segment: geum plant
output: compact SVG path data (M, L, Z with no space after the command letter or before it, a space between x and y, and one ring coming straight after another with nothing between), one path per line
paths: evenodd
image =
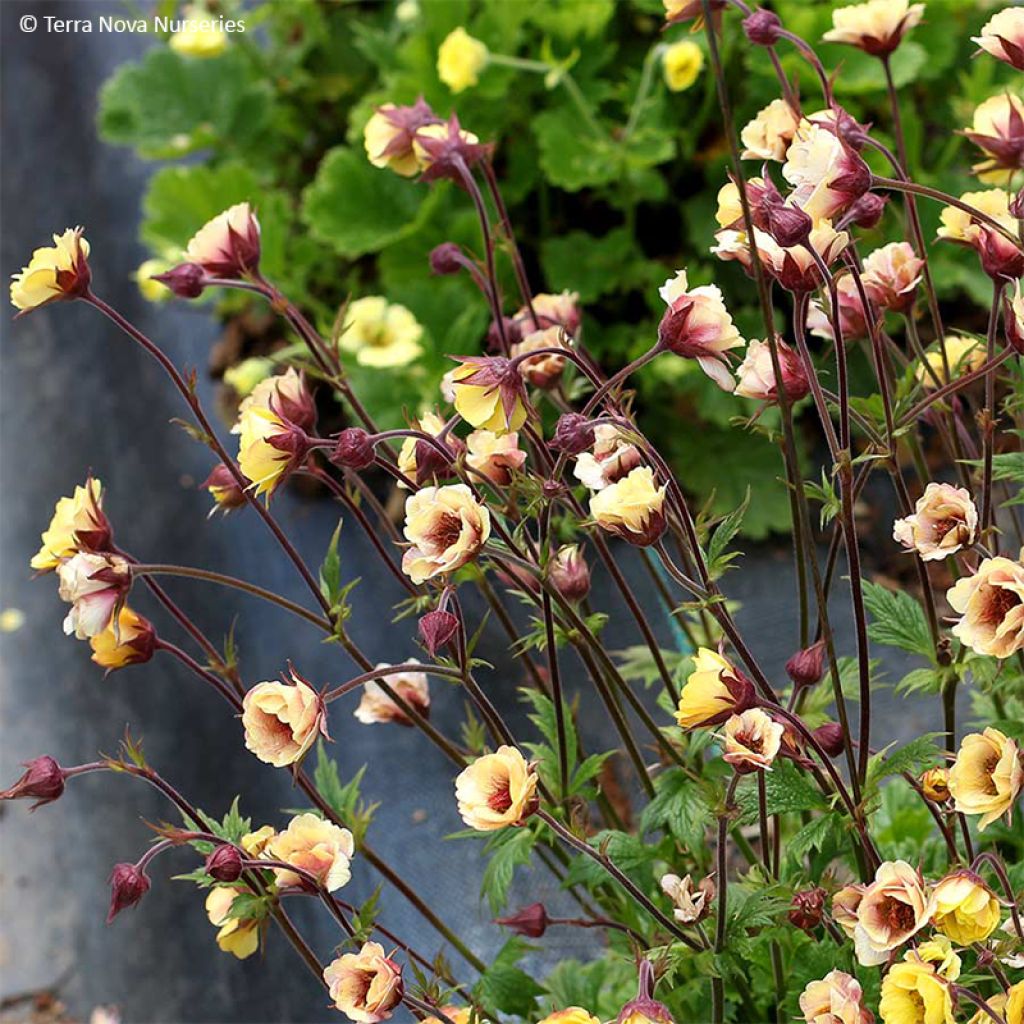
M67 230L15 277L10 297L23 314L65 299L92 305L159 362L192 411L194 433L219 459L206 484L218 508L259 515L310 591L306 605L207 569L147 564L116 544L96 478L60 500L32 568L57 574L69 632L91 643L94 661L109 672L168 654L217 691L240 719L246 745L261 761L291 771L311 810L254 830L234 805L220 822L191 805L126 736L120 755L69 768L40 756L2 797L55 801L75 776L102 770L129 775L157 787L183 822L162 827L141 859L113 868L110 918L145 896L154 860L177 847L191 852L219 947L243 959L258 950L265 927L278 925L340 1011L357 1023L385 1020L400 1007L429 1020L539 1019L566 1024L802 1019L816 1024L916 1024L1024 1021L1023 828L1009 820L1024 783L1024 565L1005 550L1021 540L1013 487L1021 482L1023 200L1009 191L1024 155L1020 102L1009 94L992 102L987 130L970 133L985 156L975 169L989 187L958 198L915 183L905 162L897 94L891 89L894 154L834 101L830 71L772 12L734 0L668 0L668 21L703 25L732 157L731 180L722 186L714 253L747 269L764 313L764 339L742 341L717 286L692 287L681 269L660 290L667 308L648 352L606 377L578 338L579 311L568 295L532 295L485 142L424 104L380 107L365 128L371 162L427 184L447 178L464 191L480 218L480 254L447 243L429 254L435 274L468 274L492 314L485 354L455 356L441 408L401 430L378 431L339 367L340 336L326 337L260 272L260 223L244 202L205 225L162 281L184 299L213 288L244 289L264 298L306 344L307 356L254 389L239 411L237 457L219 439L187 374L93 290L89 247L80 229ZM770 677L741 633L721 582L743 509L715 524L698 515L636 418L627 384L639 367L657 358L694 360L721 388L758 399L774 411L747 424L777 443L791 498L795 574L794 645L785 680ZM358 777L343 784L321 743L312 775L303 764L315 744L344 728L330 711L359 694L358 721L414 726L452 762L458 812L490 856L483 888L497 912L516 867L534 863L553 874L579 907L578 918L555 918L537 903L499 919L515 934L488 966L370 843L372 811L360 800ZM312 474L339 499L408 595L395 621L415 615L424 658L373 666L346 628L353 586L342 582L335 535L317 579L274 518L272 495L293 474ZM314 624L348 656L358 674L319 688L302 676L299 650L280 681L244 682L232 648L222 651L158 583L162 575L188 576L248 592ZM780 96L741 135L764 141L760 177L744 164L718 55L733 18L776 69L779 47L794 47L820 79L821 107L814 110L779 73ZM948 332L934 295L918 205L942 203L940 238L983 266L993 285L986 337ZM945 731L896 748L873 745L871 640L923 659L900 684L907 700L941 699ZM476 587L510 634L539 736L516 736L487 692L461 590ZM900 511L892 535L916 565L920 598L865 581L858 545L858 496L875 475L890 482ZM358 856L409 899L455 957L429 956L341 895ZM902 0L875 0L835 11L833 38L888 61L925 9ZM632 544L695 654L661 650L616 560ZM591 964L562 963L540 984L516 963L554 927L596 929L607 946ZM588 593L593 562L602 563L643 641L621 658L607 653ZM566 685L586 678L620 736L621 751L585 754ZM1024 8L995 14L976 41L989 56L1024 70ZM292 901L317 899L338 926L338 953L325 967L291 920ZM471 710L460 736L444 735L430 720L430 676L463 687ZM819 483L805 483L794 447L794 407L813 411L828 458ZM313 386L334 390L360 424L329 438L317 433ZM136 583L146 587L195 651L176 646L127 603ZM371 466L408 490L401 537L364 478ZM850 335L862 335L876 376L871 394L853 394L846 358ZM856 640L852 655L838 651L828 599L836 589L851 601ZM907 237L870 254L858 251L857 228L899 219ZM925 439L946 451L949 480L931 480L922 451ZM530 627L518 631L495 578L531 610ZM510 259L520 295L510 303L497 286L496 261ZM958 727L956 691L969 685L978 731ZM818 501L829 554L821 561L810 504ZM616 785L610 758L619 752L630 779ZM641 688L656 683L657 706Z

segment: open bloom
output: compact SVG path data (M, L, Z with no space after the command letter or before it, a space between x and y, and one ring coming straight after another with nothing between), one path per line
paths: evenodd
M538 1024L600 1024L599 1019L584 1008L576 1006L573 1006L554 1011L542 1020Z
M273 837L267 847L267 854L271 859L282 861L311 875L331 893L342 887L350 880L350 862L354 852L354 840L351 832L319 817L313 813L307 812L293 817L287 828ZM302 886L306 881L296 872L276 867L275 872L278 884L285 886Z
M625 477L592 495L589 505L591 517L603 529L635 545L644 546L651 544L660 537L665 527L663 508L666 485L658 487L651 467L641 466L634 469Z
M906 32L919 23L925 11L925 3L910 4L907 0L868 0L868 2L840 8L832 12L833 28L823 36L824 41L850 44L872 55L881 57L889 54L897 48Z
M873 1024L874 1016L862 1004L863 994L859 982L849 974L839 970L833 970L820 980L810 982L799 997L799 1005L805 1024Z
M917 287L921 279L924 261L919 258L909 243L904 241L890 243L873 251L864 258L862 280L867 296L881 308L901 312L908 310L913 304Z
M697 79L704 64L704 53L697 44L687 39L668 45L662 53L662 67L664 80L668 89L673 92L681 92L691 87Z
M949 773L949 786L957 811L966 814L983 815L978 825L979 832L1006 813L1009 820L1015 802L1024 786L1024 768L1017 742L995 728L987 728L981 733L968 734L963 738L955 761Z
M832 917L836 924L840 926L849 938L853 938L858 921L857 914L859 907L867 888L864 884L856 883L845 886L837 891L832 898Z
M732 391L736 385L728 368L726 352L743 345L743 340L735 326L727 309L720 289L715 284L689 289L686 270L680 270L662 286L659 293L668 307L659 325L658 334L660 345L681 356L695 359L707 375L724 390Z
M948 383L952 379L979 369L986 361L985 344L977 339L958 335L947 335L943 340L941 348L937 346L924 353L924 361L918 365L915 371L915 377L919 383L929 388ZM948 364L948 375L946 370Z
M1017 278L1024 274L1024 254L1015 238L1018 224L1010 211L1010 195L1005 189L996 188L965 193L960 197L962 202L972 207L998 224L1010 234L1010 238L970 213L955 206L946 206L940 211L941 225L938 231L938 238L973 248L977 252L986 273L995 278Z
M959 959L953 956L944 967L943 962L926 959L920 950L907 950L903 960L893 965L883 980L879 1008L883 1024L954 1024L954 1009L950 982L959 977Z
M354 715L361 723L370 724L393 722L404 725L413 725L405 713L388 695L377 680L371 680L364 685L363 694ZM428 680L425 672L408 671L387 675L384 679L388 686L403 700L420 714L425 715L429 712L430 701ZM374 668L379 669L388 667L388 663L378 663ZM418 659L410 658L408 662L419 664Z
M262 761L278 768L297 763L303 758L319 735L326 735L326 711L320 695L292 670L290 682L268 681L258 683L247 692L243 700L242 722L244 726L246 747Z
M508 826L519 825L536 810L537 802L536 791L538 780L536 773L518 749L503 744L493 753L478 758L460 773L456 781L456 795L459 813L468 826L479 831L494 831Z
M500 486L506 486L511 482L513 472L521 469L526 459L526 452L519 448L519 436L516 432L500 435L488 430L475 430L466 437L466 464L489 480Z
M951 873L937 883L934 890L935 909L933 921L935 927L957 945L965 946L983 941L998 927L1001 916L999 901L985 882L973 872L963 869Z
M536 387L550 389L556 386L560 381L566 360L564 355L548 352L518 363L519 371L527 382ZM540 349L566 349L562 339L564 331L561 326L555 325L531 332L511 348L511 356L515 358Z
M439 118L421 96L414 104L406 106L385 104L377 108L366 123L364 130L364 146L370 163L377 167L390 169L401 176L409 177L417 173L421 166L413 145L416 132L428 124L441 123Z
M724 657L711 649L701 647L694 657L694 667L681 692L675 717L679 726L684 729L720 724L735 714L739 715L753 706L754 692L752 684Z
M916 503L914 514L895 521L892 536L907 549L917 551L922 560L940 560L974 543L977 535L978 516L976 507L968 491L946 483L930 482Z
M1024 9L1017 7L1010 7L993 15L982 28L980 35L971 39L984 51L1019 70L1024 70Z
M10 288L10 298L13 305L24 314L54 301L76 298L87 291L91 278L88 262L90 247L80 228L67 228L61 235L53 235L53 247L39 247L34 251L29 264L13 276Z
M575 336L580 327L581 317L578 293L566 290L559 293L539 293L532 298L532 315L529 307L523 305L514 316L515 322L523 328L524 333L554 326L561 326L569 337Z
M822 219L830 219L843 212L870 189L871 172L862 158L835 130L804 119L800 124L788 149L781 174L794 189L788 201L804 211L815 223Z
M31 568L40 572L56 570L62 561L71 557L80 550L103 551L110 546L112 534L111 525L102 510L103 490L100 481L90 477L84 485L76 486L72 496L59 498L49 525L41 536L41 547L30 563Z
M59 597L72 605L63 625L65 634L73 634L79 639L91 638L105 631L114 619L131 585L131 570L127 561L119 556L79 552L58 567Z
M743 158L783 162L800 120L790 104L783 99L779 98L772 101L757 114L741 131L741 141L745 148L741 154Z
M636 446L613 424L599 424L593 428L594 442L591 451L580 453L575 461L573 472L575 477L593 491L600 491L624 477L641 463L641 455Z
M497 433L517 432L526 421L528 413L524 398L522 377L518 369L505 357L463 357L451 376L455 410L473 427L487 429Z
M369 296L352 301L347 307L339 343L341 349L354 355L358 364L375 368L387 368L407 365L421 354L423 329L413 314L405 307L379 296Z
M454 93L458 93L477 84L481 73L487 64L489 55L487 45L471 36L460 26L450 32L441 45L438 52L437 69L439 78Z
M259 948L260 934L260 921L256 919L232 917L229 916L232 905L239 896L248 890L230 885L217 885L210 890L206 898L205 905L206 912L211 924L218 928L216 939L218 947L223 951L230 953L240 960L250 956Z
M738 772L745 773L757 770L769 770L780 750L784 729L782 725L776 722L765 712L758 708L749 708L741 713L732 715L725 723L723 760L732 765Z
M389 1018L393 1009L400 1003L403 995L403 985L401 967L386 955L383 947L375 942L365 942L357 953L344 954L331 962L323 971L323 976L336 1007L350 1019L358 1024L375 1024Z
M112 621L104 631L91 637L92 661L109 672L135 664L145 663L152 658L156 645L156 633L151 623L126 605L119 612L116 622Z
M248 202L242 202L231 207L208 222L189 241L186 248L186 257L188 261L199 266L209 275L231 279L246 276L257 270L260 257L260 224Z
M269 409L254 407L242 412L237 425L240 436L238 462L241 472L251 483L256 495L267 494L267 501L284 480L299 464L307 453L309 440L304 431Z
M976 107L971 125L963 133L981 149L986 159L972 166L972 170L983 183L1008 185L1013 177L1024 165L1024 103L1019 96L1006 92L989 98Z
M707 878L695 886L689 874L681 879L676 874L666 874L660 878L660 888L674 905L673 914L676 920L684 924L691 924L700 920L705 916L715 895L715 885L711 879Z
M947 599L954 610L962 616L951 632L978 654L1007 658L1024 646L1024 565L1000 556L984 559L972 576L961 578L947 593Z
M304 375L290 366L283 374L267 376L255 383L239 406L239 413L243 414L251 409L260 408L274 413L283 420L306 430L311 429L316 421L317 413L314 399L307 386ZM241 433L240 425L235 425L232 432Z
M838 302L838 316L840 330L844 344L867 336L869 332L866 312L862 303L860 293L852 274L844 274L836 280L836 291ZM807 324L812 334L832 341L836 340L832 318L817 299L810 299Z
M906 942L928 923L933 913L934 902L919 871L904 861L883 862L877 870L874 881L867 887L857 908L857 921L853 935L858 962L866 966L878 965L888 959L889 952Z
M442 574L453 572L474 558L490 536L490 514L487 507L477 502L469 488L463 484L438 487L425 487L406 500L404 535L413 545L403 555L402 568L414 583L418 584Z
M769 343L753 339L749 343L745 357L738 368L736 394L749 398L771 402L778 401L779 394ZM809 394L810 385L799 354L780 339L777 343L777 352L786 395L790 402L795 402Z

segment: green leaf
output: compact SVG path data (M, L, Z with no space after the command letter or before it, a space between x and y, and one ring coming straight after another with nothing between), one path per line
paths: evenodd
M602 1020L614 1020L623 1005L635 995L636 985L635 970L626 958L607 951L601 958L585 963L574 960L561 960L544 979L554 1007L583 1006Z
M341 564L338 549L340 534L344 519L340 519L332 535L322 564L319 571L320 591L333 609L337 602L341 588Z
M814 818L798 830L799 831L785 842L785 853L798 863L807 853L822 849L829 841L844 833L844 819L833 811Z
M587 844L596 849L604 848L606 854L613 864L632 877L637 872L648 868L657 856L656 850L644 844L637 836L614 830L603 830L587 838ZM607 881L610 877L604 867L592 858L581 854L573 859L563 885L567 886L581 883L591 888Z
M473 992L481 1004L505 1013L528 1018L533 1016L537 998L545 991L532 977L516 965L533 948L518 937L512 937L507 941L474 987Z
M870 758L868 765L867 785L877 784L887 777L905 772L915 775L939 762L941 755L935 740L942 733L930 733L919 737L900 747L891 745Z
M633 272L642 258L632 236L624 228L617 228L602 237L596 237L582 231L573 231L546 239L541 247L541 262L550 291L569 289L578 292L581 302L590 303L604 295L628 291L637 284Z
M894 646L934 661L934 647L924 611L918 602L905 592L894 592L869 581L863 581L864 602L873 619L868 628L868 635L874 642L887 646Z
M622 169L621 154L608 135L598 134L581 121L579 111L573 106L562 106L544 111L533 118L532 125L538 145L541 166L551 183L571 192L578 191L583 188L609 184L616 180Z
M507 903L508 891L514 876L515 868L529 864L531 852L537 838L530 829L522 829L507 829L499 833L495 839L488 843L487 849L493 852L485 869L481 885L481 894L486 896L492 912L499 913Z
M809 776L798 769L791 762L776 760L771 771L764 773L767 811L769 815L804 811L827 810L828 805L819 789L814 785ZM758 801L757 788L753 779L740 786L737 795L737 803L742 811L740 822L745 824L758 821Z
M656 795L646 806L641 817L641 831L645 833L664 827L690 852L699 858L703 857L706 830L714 819L712 805L707 794L700 783L688 777L681 768L671 768L663 773L656 783Z
M730 566L730 562L741 554L741 552L726 553L727 547L739 531L750 502L750 490L748 486L744 499L734 510L724 517L713 533L707 547L708 571L713 579L719 579Z

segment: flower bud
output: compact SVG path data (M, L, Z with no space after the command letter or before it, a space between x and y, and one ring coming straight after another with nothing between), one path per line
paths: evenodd
M462 270L464 258L461 249L456 243L446 242L435 247L429 255L429 262L432 273L439 276L455 274Z
M369 467L375 460L375 447L370 434L361 428L352 427L342 430L339 435L335 447L330 456L330 461L336 465L350 469L359 470Z
M210 853L205 862L205 872L218 881L228 883L236 881L242 873L242 858L237 848L229 844L225 843L218 846Z
M139 902L150 888L150 879L138 865L129 863L118 863L114 867L109 880L111 887L111 900L106 924L111 923L115 916L123 910L133 906Z
M825 646L824 641L819 641L810 647L796 652L786 663L785 670L796 687L812 686L821 680L824 669L824 656Z
M438 650L443 648L455 635L459 626L458 618L450 612L441 609L437 609L422 616L418 624L418 631L422 642L431 657L435 657Z
M673 1024L671 1015L667 1007L653 999L654 981L654 970L651 962L645 959L641 962L637 997L626 1004L620 1012L616 1020L616 1024Z
M495 919L495 923L508 928L517 934L529 938L540 938L545 934L549 921L544 905L540 902L536 902L521 909L514 914L504 918Z
M755 11L745 18L742 24L744 32L749 41L756 45L768 47L773 46L781 38L782 22L774 12L762 8Z
M241 202L232 206L209 221L191 238L186 247L186 257L211 276L233 279L243 277L257 270L261 252L259 221L248 202Z
M247 503L245 495L243 490L228 467L221 462L212 471L200 487L208 491L214 500L215 504L212 512L220 509L226 512L242 507Z
M812 933L822 922L826 899L826 891L817 885L811 889L795 892L788 915L789 921L795 926L808 934Z
M590 571L578 545L567 545L560 548L550 566L549 571L550 580L562 597L571 602L581 602L588 594L591 582Z
M415 462L415 481L417 486L421 486L451 474L452 459L444 455L435 446L424 439L417 439L414 446Z
M1019 220L1024 219L1024 189L1020 189L1010 202L1008 206L1008 212L1014 218Z
M152 280L159 282L169 289L174 295L180 298L191 299L197 298L203 293L204 287L205 273L202 267L197 263L185 262L174 267L164 273L152 276Z
M801 244L807 240L813 227L812 218L798 207L779 202L769 202L766 207L767 231L781 247L787 248Z
M950 798L949 779L949 769L940 766L926 770L919 778L919 783L926 798L934 803L944 803Z
M523 333L521 324L515 319L503 315L501 322L504 332L504 337L509 346L515 345L522 339ZM499 329L497 321L492 320L488 328L487 339L488 350L497 352L501 350L502 333Z
M53 758L48 756L41 756L24 763L26 770L14 785L0 792L0 800L31 798L37 800L29 810L33 811L40 806L57 800L64 791L67 774Z
M813 736L822 749L831 757L837 757L844 749L844 735L840 723L830 722L824 724L813 731Z
M595 427L583 414L569 412L561 415L557 422L551 443L551 447L568 455L574 456L582 453L594 445L595 441Z

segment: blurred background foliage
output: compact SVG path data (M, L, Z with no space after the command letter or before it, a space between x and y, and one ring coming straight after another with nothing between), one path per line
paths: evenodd
M496 167L536 291L578 290L584 310L583 339L608 369L615 368L650 347L663 306L656 289L678 267L689 269L691 283L718 282L745 338L762 336L753 290L737 264L719 264L711 255L717 192L726 179L727 150L708 62L682 92L668 89L662 67L664 45L688 38L705 51L705 39L680 25L664 31L661 0L421 0L373 3L312 0L242 4L224 0L207 6L212 13L245 17L246 32L229 36L224 52L205 57L183 55L162 44L118 70L102 89L97 120L102 137L155 163L141 218L141 237L156 259L176 260L192 232L234 201L251 200L263 225L263 271L329 332L346 298L380 294L409 308L425 327L424 355L408 367L383 371L350 366L357 391L383 426L394 426L436 402L447 354L476 354L485 344L488 312L467 276L432 278L426 257L435 244L452 239L479 254L479 231L469 199L447 183L428 187L369 165L361 131L376 105L425 98L442 117L456 110L463 125L496 145ZM723 393L687 360L657 360L638 379L645 422L690 489L719 513L737 506L749 486L754 494L743 527L753 538L789 528L789 509L767 414L752 432L735 428L757 405ZM925 20L903 43L892 60L916 179L955 194L979 186L969 173L974 148L955 131L970 124L977 103L1006 87L1013 70L993 60L974 61L972 37L996 6L977 0L929 0ZM836 98L892 146L881 64L851 47L819 45L825 67L838 70ZM724 54L739 127L780 93L765 53L745 43L735 16L727 17ZM932 249L937 290L964 326L975 326L974 302L988 305L990 288L977 262L943 245ZM289 341L237 293L213 299L232 343L213 360L218 373L235 360ZM459 25L497 54L531 66L490 63L476 85L455 96L437 75L437 48ZM771 5L790 28L817 46L838 3L779 0ZM818 88L807 67L783 44L783 67L798 83L806 111L814 111ZM861 251L903 235L897 201ZM924 204L925 237L934 238L940 207ZM779 305L779 325L785 330L788 309ZM872 389L865 361L862 394ZM516 293L507 264L509 303Z

